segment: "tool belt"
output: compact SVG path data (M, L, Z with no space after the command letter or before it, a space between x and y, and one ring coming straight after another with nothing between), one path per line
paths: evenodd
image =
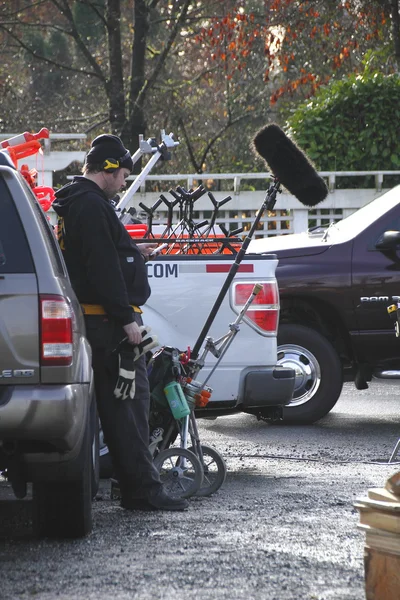
M85 315L105 315L107 314L103 306L102 305L94 304L81 304L81 306L82 310ZM143 311L138 306L134 305L130 305L134 312L138 313L142 313Z

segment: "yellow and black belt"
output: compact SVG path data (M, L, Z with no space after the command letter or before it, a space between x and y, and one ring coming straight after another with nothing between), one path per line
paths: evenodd
M81 304L81 306L82 310L85 315L105 315L107 314L103 306L98 304L89 304L83 303L85 304ZM142 313L143 312L140 307L139 307L135 305L130 305L134 312L138 313Z

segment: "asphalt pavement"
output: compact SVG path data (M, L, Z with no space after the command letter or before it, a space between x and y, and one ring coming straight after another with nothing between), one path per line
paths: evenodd
M199 421L201 442L216 448L226 459L228 474L222 488L210 498L191 497L189 509L183 513L126 512L111 498L109 481L103 481L98 499L94 502L94 531L87 539L72 541L35 540L30 527L30 501L11 501L7 484L0 483L0 598L6 600L35 598L42 600L184 600L191 597L201 600L364 600L364 534L357 528L358 514L352 503L370 488L383 486L386 479L400 468L399 457L391 464L387 464L400 434L400 386L374 384L366 391L358 391L347 383L339 401L327 418L311 426L268 425L247 414Z

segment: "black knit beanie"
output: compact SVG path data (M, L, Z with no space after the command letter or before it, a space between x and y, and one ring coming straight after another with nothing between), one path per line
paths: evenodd
M103 134L98 136L92 141L90 150L86 156L85 163L91 165L101 165L108 159L115 159L119 160L119 167L133 171L133 163L130 152L124 147L121 139L117 136L110 134Z

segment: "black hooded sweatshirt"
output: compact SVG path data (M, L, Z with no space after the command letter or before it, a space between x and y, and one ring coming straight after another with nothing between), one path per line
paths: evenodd
M106 196L98 185L85 177L79 176L56 192L56 199L52 205L58 216L58 237L72 285L79 301L83 303L102 305L108 315L114 318L123 326L134 321L132 305L142 306L150 296L150 290L144 258L126 230Z

